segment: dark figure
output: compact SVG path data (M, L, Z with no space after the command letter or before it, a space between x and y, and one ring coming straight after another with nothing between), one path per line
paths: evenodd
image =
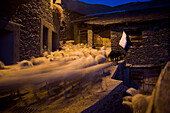
M108 56L112 61L118 61L119 56L122 60L122 55L125 55L119 51L115 50L112 50Z

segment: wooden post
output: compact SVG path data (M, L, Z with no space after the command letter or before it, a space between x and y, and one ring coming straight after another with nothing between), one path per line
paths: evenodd
M88 26L88 32L87 30L88 36L88 45L89 47L93 47L94 41L93 37L94 39L93 34L92 26Z

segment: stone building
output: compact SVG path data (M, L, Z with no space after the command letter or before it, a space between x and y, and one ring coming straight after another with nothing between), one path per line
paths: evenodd
M127 11L123 10L97 14L89 15L80 18L74 21L74 39L76 43L88 43L89 46L94 47L99 47L104 46L111 47L113 51L114 50L118 50L124 52L125 52L124 50L119 44L122 34L123 31L125 31L129 38L132 43L132 47L126 53L126 55L125 59L127 63L135 65L140 65L159 64L166 63L169 59L169 38L170 34L169 21L170 16L169 9L169 4L163 4L165 5L160 5L152 7L149 7L131 10Z
M56 2L52 0L16 0L10 1L12 0L6 0L8 1L3 1L0 5L0 56L0 60L4 62L7 65L13 64L18 62L18 61L26 59L30 59L32 55L33 56L37 57L41 56L44 50L48 51L52 51L56 50L59 46L59 39L60 19L60 15L61 15L57 8L54 8L53 4Z
M128 10L122 10L104 13L96 14L89 15L81 17L78 19L73 21L74 25L74 37L75 43L85 43L92 47L97 48L104 46L109 47L113 50L117 50L121 52L126 54L124 60L126 61L127 65L122 68L127 70L124 72L129 74L128 78L129 82L128 86L134 87L140 90L141 93L146 94L150 94L152 91L156 83L161 71L165 65L169 60L170 33L169 22L170 16L169 9L170 5L166 4L160 5L158 5L151 7L140 8ZM133 45L127 51L118 44L122 36L123 30L129 38ZM124 80L128 79L127 78L121 78Z
M82 16L84 15L77 12L67 9L64 9L63 13L64 17L64 18L61 24L60 29L60 40L66 41L69 40L74 40L74 26L72 22L72 21L81 16Z

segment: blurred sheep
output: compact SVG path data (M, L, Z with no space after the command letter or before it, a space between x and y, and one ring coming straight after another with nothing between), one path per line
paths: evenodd
M104 50L100 50L99 49L98 54L102 55L106 57L106 51Z
M97 55L95 58L95 61L99 64L107 62L106 61L106 57L102 55Z
M43 57L47 57L49 55L47 51L46 51L43 53Z
M103 48L102 46L100 50L106 50L106 47L104 45Z
M37 58L33 57L31 59L32 64L35 65L39 65L45 63L49 63L50 61L45 57L41 57Z
M91 49L90 52L90 56L91 54L94 58L98 55L98 51L95 49Z
M132 96L125 96L124 98L123 96L123 101L133 102L132 101Z
M147 109L150 102L152 96L150 96L139 94L137 94L133 96L127 96L123 98L123 100L122 104L124 107L126 111L126 113L145 113Z
M97 63L94 58L95 57L92 57L91 55L86 58L85 59L82 65L83 65L84 69L86 67L89 67L97 64Z
M131 95L132 96L136 96L134 95L139 94L139 91L133 88L128 88L130 89L126 90L126 93Z
M143 94L139 94L135 95L132 99L133 112L136 113L145 113L147 109L149 102L151 98L151 96L141 95Z
M20 62L18 62L20 68L22 69L30 67L33 67L33 65L31 61L24 60Z
M5 67L4 63L1 61L0 62L0 69L4 69Z

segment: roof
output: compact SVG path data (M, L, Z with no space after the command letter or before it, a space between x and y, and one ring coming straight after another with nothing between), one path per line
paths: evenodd
M94 14L85 16L79 19L72 22L83 22L87 24L100 25L104 25L120 23L129 22L138 22L147 21L163 19L169 18L170 16L169 10L170 4L166 4L166 5L157 6L149 8L142 8L131 10L123 10L110 12Z

